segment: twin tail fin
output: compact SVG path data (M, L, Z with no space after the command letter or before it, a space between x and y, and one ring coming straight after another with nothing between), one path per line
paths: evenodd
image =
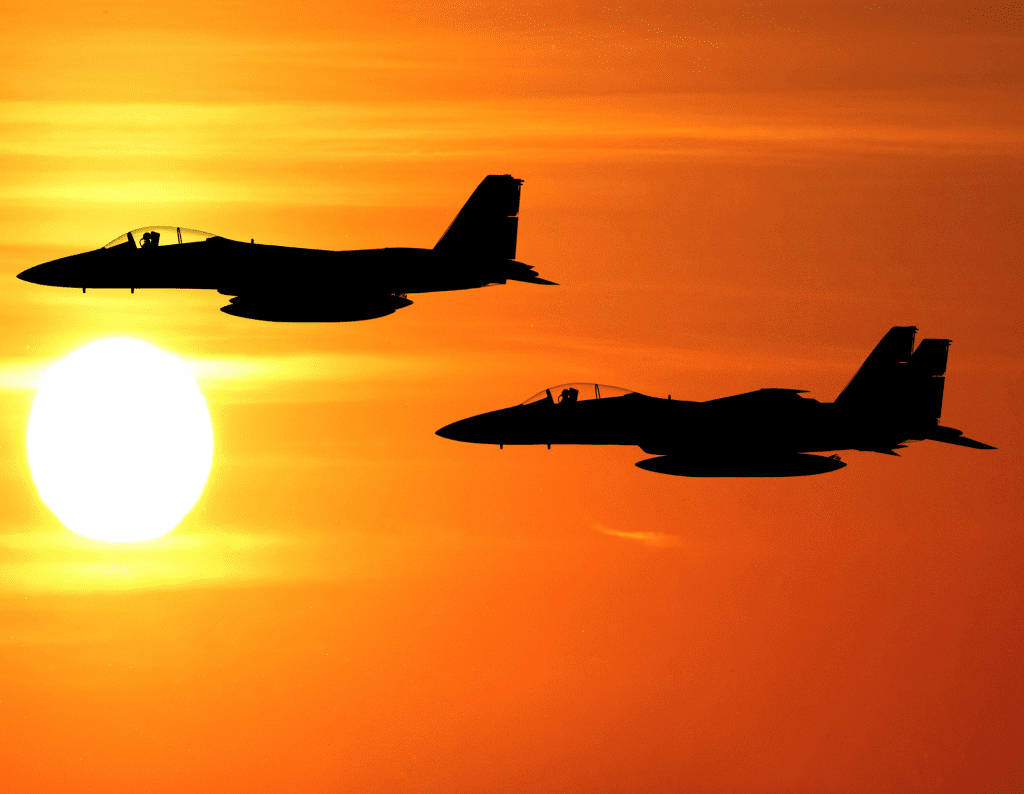
M923 339L915 350L914 345L917 328L912 326L898 326L890 329L874 349L851 380L836 399L834 404L880 424L906 428L910 438L934 440L957 445L983 449L995 449L989 445L964 437L961 431L939 425L942 408L948 353L951 342L947 339Z

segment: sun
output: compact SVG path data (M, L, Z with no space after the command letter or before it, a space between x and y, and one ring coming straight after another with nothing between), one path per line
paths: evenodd
M41 498L66 527L85 537L118 542L152 539L171 531L195 504L203 490L212 464L213 434L208 409L195 380L183 361L143 341L112 337L86 345L52 365L44 375L32 407L27 430L28 463Z

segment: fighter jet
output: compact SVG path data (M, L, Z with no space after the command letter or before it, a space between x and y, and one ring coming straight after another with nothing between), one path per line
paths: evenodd
M320 250L240 242L200 231L176 227L145 227L124 234L99 249L58 259L28 269L18 275L19 279L47 286L114 289L211 289L234 298L221 311L238 317L279 322L334 322L363 320L385 316L411 304L408 294L469 289L515 281L547 285L555 283L540 278L531 266L515 260L521 180L508 175L489 175L483 180L433 248L389 248L343 251Z
M503 445L551 444L636 445L652 457L635 464L648 471L690 477L786 477L831 472L847 465L836 455L808 454L844 450L861 450L893 455L908 442L927 439L978 449L995 448L964 436L962 431L939 425L950 339L923 339L915 351L916 327L892 327L836 399L829 403L801 396L802 390L771 388L700 402L662 399L606 385L575 383L545 389L519 405L458 421L437 431L444 438L473 443Z

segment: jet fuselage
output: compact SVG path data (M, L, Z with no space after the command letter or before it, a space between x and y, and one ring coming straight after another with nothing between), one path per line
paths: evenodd
M521 180L505 175L489 175L482 181L433 248L388 248L334 251L239 242L192 229L177 227L147 227L126 233L100 249L57 259L25 270L18 278L41 285L82 289L208 289L235 296L221 311L240 317L281 322L340 322L382 317L411 304L408 294L471 289L514 280L537 284L554 284L539 277L531 266L515 260Z
M854 414L836 405L802 397L796 391L780 389L766 389L705 402L696 402L657 398L634 392L618 397L561 403L546 399L478 415L450 424L437 432L443 437L464 442L504 445L567 444L594 445L636 445L649 454L677 454L683 451L742 450L769 449L785 453L820 452L846 449L892 449L913 437L913 429L894 422L868 427Z
M824 473L846 466L837 456L823 457L814 453L851 449L894 455L908 441L928 439L978 449L994 448L966 437L958 430L940 425L949 339L926 339L914 350L915 326L893 326L832 404L801 396L800 390L769 388L702 402L662 399L599 384L568 384L543 391L520 405L474 416L443 427L437 434L448 439L501 446L531 444L634 445L655 457L635 464L650 471L693 477L785 477Z
M178 245L134 247L128 243L73 255L32 267L19 274L22 280L49 286L83 289L213 289L227 295L283 289L290 292L300 287L327 291L368 290L402 294L469 289L513 279L536 280L529 266L516 261L452 255L426 248L390 248L342 251L319 250L239 242L216 236L203 241Z

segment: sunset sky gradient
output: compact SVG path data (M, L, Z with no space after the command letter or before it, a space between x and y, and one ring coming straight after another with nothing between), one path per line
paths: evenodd
M1008 792L1024 770L1024 543L1023 538L1024 24L1019 3L927 2L271 3L0 2L0 483L0 775L7 792ZM922 441L894 457L850 451L838 473L782 480L689 480L637 470L639 448L491 448L442 440L433 431L457 419L519 402L551 384L589 380L680 399L708 399L764 387L799 388L830 402L891 325L917 325L922 336L952 338L942 422L999 448L991 453ZM167 223L257 242L333 249L433 245L479 181L490 172L524 178L517 256L560 287L520 284L420 297L393 316L361 323L290 325L239 320L216 311L228 298L210 292L74 292L15 280L25 267L104 244L132 228ZM119 547L74 536L41 503L28 471L24 430L45 367L84 344L113 335L139 338L188 361L209 404L216 442L212 475L200 502L172 534Z

